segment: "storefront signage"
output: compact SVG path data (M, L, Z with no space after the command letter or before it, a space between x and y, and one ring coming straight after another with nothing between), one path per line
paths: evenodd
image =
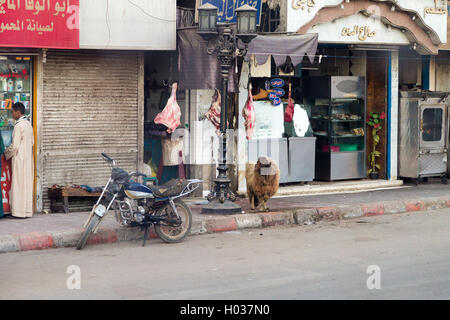
M447 6L447 41L445 45L442 45L438 48L441 50L450 50L450 2Z
M285 92L283 89L279 88L274 88L273 90L272 88L268 98L271 100L272 100L276 98L284 96Z
M71 49L79 49L79 0L4 0L0 0L0 47L27 47L48 48Z
M377 10L381 7L389 6L390 11L394 8L393 12L405 14L403 16L412 16L413 14L421 18L410 20L422 27L421 22L426 26L425 31L433 32L430 35L434 44L444 43L447 41L446 14L448 10L446 9L447 1L443 0L397 0L393 1L381 0L360 1L332 0L288 0L287 13L287 32L316 33L319 28L323 33L319 33L319 42L325 43L330 41L336 43L341 42L346 44L349 40L348 36L343 37L339 31L342 31L342 27L357 25L372 25L369 22L372 18L366 17L366 21L360 22L358 17L363 11L372 12L377 16ZM384 28L370 28L376 31L376 36L370 39L364 40L368 42L397 44L402 45L406 37L399 34L393 35L393 32ZM322 16L321 11L326 9L328 14L333 13L334 15L330 21L324 21L317 18ZM352 17L350 24L337 26L339 20L341 20L345 17ZM342 16L335 17L336 12L342 12ZM315 19L320 21L320 23L314 23ZM326 28L318 27L326 24ZM309 28L303 29L306 25ZM353 14L350 13L357 9ZM355 39L357 42L362 40ZM339 30L337 34L335 30Z
M285 92L283 89L279 88L275 88L274 90L273 88L273 91L277 97L281 97L284 96Z
M271 100L274 106L277 106L281 104L282 102L281 98L277 97L275 97L275 98Z
M365 41L369 37L374 37L376 33L376 31L370 31L370 30L369 26L362 26L356 25L352 28L354 29L348 28L346 27L342 28L341 35L343 36L347 36L352 37L356 35L357 35L359 40L361 41Z
M408 37L399 29L386 26L380 19L372 19L360 14L356 15L344 17L337 19L332 23L328 23L318 24L310 28L309 32L319 34L319 42L330 43L335 43L358 44L362 43L367 44L391 44L406 45L410 43Z
M283 80L279 78L275 78L270 81L270 85L275 88L280 88L284 86L285 84L284 80Z
M438 8L438 0L435 0L435 3L434 8L426 7L424 11L425 15L428 14L445 14L447 13L446 9Z
M272 100L278 97L275 92L270 92L268 97L270 101L271 100Z
M260 23L262 0L202 0L202 5L208 3L218 7L218 14L217 18L218 22L223 23L234 23L238 21L236 15L235 10L241 6L246 4L256 9L257 9L257 25L261 24Z
M299 9L303 10L307 9L309 13L312 7L313 8L315 5L315 0L292 0L292 7L294 10L298 10Z

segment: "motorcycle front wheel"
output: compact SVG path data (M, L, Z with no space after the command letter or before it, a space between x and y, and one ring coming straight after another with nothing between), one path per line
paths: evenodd
M155 231L162 240L167 243L174 243L181 242L189 233L191 228L192 222L192 214L189 208L180 198L174 201L177 212L181 219L181 223L176 226L171 226L162 224L158 225L155 225ZM158 216L167 218L165 220L176 220L177 218L176 214L170 206L168 206L164 209L157 213Z
M91 219L86 229L81 237L78 242L76 248L78 250L82 250L85 245L91 233L97 225L100 219L96 214L94 214Z

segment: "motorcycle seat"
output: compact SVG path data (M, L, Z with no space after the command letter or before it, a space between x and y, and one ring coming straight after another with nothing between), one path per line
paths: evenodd
M168 197L172 196L179 195L187 185L188 183L186 179L171 179L171 180L160 186L148 186L151 190L154 195L158 197Z

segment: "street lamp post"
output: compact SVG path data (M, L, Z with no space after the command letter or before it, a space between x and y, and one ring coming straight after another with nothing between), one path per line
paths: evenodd
M217 12L218 8L208 3L198 8L199 18L199 23L198 34L202 36L207 43L207 52L211 55L217 52L217 57L220 65L222 85L221 92L221 104L220 125L221 141L220 152L222 160L218 167L219 174L214 181L215 185L208 197L209 204L202 208L202 213L217 214L228 214L241 213L241 207L234 203L236 197L230 189L231 180L227 176L228 167L226 161L226 146L227 140L226 136L227 126L227 107L228 103L227 99L229 72L233 64L233 59L237 56L245 56L248 44L256 35L256 9L248 5L244 5L235 10L237 15L237 33L233 34L230 24L223 24L224 28L220 35L217 26ZM237 39L241 39L245 46L244 50L237 47ZM210 48L210 42L215 39L215 43Z

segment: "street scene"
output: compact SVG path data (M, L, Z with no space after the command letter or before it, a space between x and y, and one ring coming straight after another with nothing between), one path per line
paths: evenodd
M15 273L0 273L0 300L171 300L186 303L170 309L178 316L224 317L234 315L276 316L278 310L269 301L305 300L450 300L449 249L450 199L450 4L445 0L67 0L0 0L0 266ZM188 304L193 301L215 302L224 300L256 302L232 306Z

